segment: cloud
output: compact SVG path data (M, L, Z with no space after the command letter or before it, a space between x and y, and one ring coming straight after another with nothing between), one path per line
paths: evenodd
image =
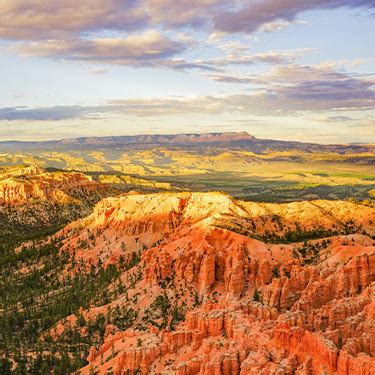
M145 4L150 15L153 23L162 24L165 26L173 27L194 26L204 26L208 24L212 14L216 11L221 8L222 5L227 3L223 0L145 0Z
M315 50L312 48L304 48L291 50L279 51L274 50L260 53L253 54L245 53L239 45L234 52L227 53L226 56L204 60L196 60L189 62L182 59L175 59L165 62L165 66L178 70L191 70L195 69L205 71L212 73L223 73L228 66L237 65L247 66L260 63L273 65L284 64L292 64L299 58ZM231 83L249 83L253 82L253 78L249 78L241 77L237 78L233 76L221 74L212 74L207 76L213 80Z
M236 51L228 53L225 56L206 60L199 60L187 61L176 56L188 50L191 43L184 44L182 40L172 40L155 30L148 30L142 34L130 36L126 38L77 39L64 41L54 40L38 41L25 44L19 44L6 47L6 50L25 56L41 57L81 61L120 65L145 66L151 66L157 64L158 67L165 67L177 70L184 70L223 71L224 67L232 65L252 65L257 63L274 64L289 64L315 50L311 48L304 48L280 51L273 50L256 54L240 53ZM103 69L93 69L92 74L104 73Z
M159 32L154 30L150 30L140 35L133 35L126 38L77 39L62 41L54 40L40 41L8 47L8 49L17 53L27 56L33 56L80 61L100 62L110 64L129 65L138 66L151 65L156 61L171 57L186 50L188 47L181 42L174 41L164 36Z
M137 31L149 28L153 28L173 30L184 28L191 28L219 33L253 32L259 29L266 32L278 30L296 22L297 15L304 11L314 9L328 9L342 7L364 7L371 8L375 7L373 0L237 0L230 1L220 0L72 0L52 1L48 0L0 0L0 39L9 40L26 40L71 39L75 37L82 37L82 34L99 32L106 30L121 32Z
M302 48L300 49L289 50L283 51L276 51L274 50L266 52L254 54L239 54L235 53L227 54L227 56L204 61L202 60L195 61L196 64L200 64L208 66L217 66L240 65L251 65L257 63L279 64L286 63L290 63L302 56L315 50L311 48Z
M28 121L58 121L70 119L85 118L102 114L102 115L115 114L124 116L125 115L141 117L162 116L177 114L196 113L213 113L224 110L222 99L213 97L197 97L191 98L187 98L172 98L136 99L112 100L103 105L93 106L59 106L39 108L13 107L0 108L0 121L15 121L19 120Z
M338 103L348 101L350 103L344 107L351 107L350 102L357 103L352 105L355 107L367 107L366 102L370 106L374 104L375 96L375 91L371 89L373 83L362 80L351 78L345 80L333 81L308 81L292 86L281 86L270 89L274 92L285 97L296 100L304 100L308 102L337 101ZM342 105L338 105L338 107L342 107Z
M222 74L208 74L210 75L205 75L209 78L214 81L225 83L234 84L249 84L256 83L256 78L253 76L242 75Z
M218 74L208 74L207 77L213 80L221 82L244 84L256 84L270 87L273 85L285 85L289 86L298 84L302 85L316 83L327 84L332 83L332 85L349 80L353 82L362 82L363 85L370 87L375 84L375 80L371 74L367 75L357 75L348 73L343 71L341 72L335 70L336 63L323 63L315 65L303 65L295 63L288 63L290 64L276 66L266 72L255 75L253 74L232 74L228 73Z
M242 8L218 13L215 17L215 28L220 31L231 33L244 32L250 33L258 30L266 25L276 21L287 22L291 22L295 20L297 15L305 11L315 9L332 9L342 7L356 8L360 7L375 8L375 4L374 0L287 0L261 0L259 1L242 1Z
M136 99L112 100L108 102L109 105L113 105L118 112L142 117L157 116L165 116L178 114L199 113L213 114L219 112L223 112L227 110L225 103L225 99L221 97L209 96L193 96L191 97L167 98Z
M305 21L299 20L295 19L297 20L288 21L284 20L278 21L274 21L267 23L263 24L260 28L260 32L261 31L268 33L269 33L287 28L292 25L296 25L307 24L307 22Z
M109 72L105 69L101 68L95 68L91 70L91 73L94 74L105 74Z
M352 117L348 116L340 115L338 116L324 116L314 119L316 121L326 123L349 123L355 121Z
M34 108L30 109L23 107L12 107L0 108L0 120L13 121L17 120L36 121L57 121L80 117L84 114L89 112L91 109L79 106L53 106L55 107L38 108Z
M276 67L267 72L256 75L247 75L209 74L208 77L216 81L234 84L255 84L263 88L257 90L251 97L251 102L257 104L258 108L252 108L256 112L275 112L280 114L285 113L303 111L326 111L334 110L338 111L353 110L366 110L375 108L375 81L372 75L353 75L348 73L335 71L335 64L321 64L313 66L306 66L294 64Z
M203 26L207 23L215 9L223 4L223 0L91 0L61 0L57 1L43 0L0 0L1 9L0 16L0 38L6 40L28 40L61 39L72 38L73 35L78 36L83 33L103 31L103 30L130 31L139 30L152 27L177 28L192 26Z
M150 22L150 16L139 5L139 1L131 0L61 0L57 1L43 0L1 0L0 3L1 10L0 15L0 38L7 40L24 40L57 39L78 33L96 31L105 29L110 30L128 31L142 28Z
M340 112L362 110L375 110L375 90L373 90L373 82L360 79L349 78L334 82L326 81L300 82L293 85L276 85L271 88L261 89L249 94L226 95L220 96L198 96L170 98L128 99L121 99L111 100L102 105L94 106L61 106L42 108L30 108L17 107L0 109L0 120L56 121L79 118L94 118L112 115L123 117L133 116L138 117L155 117L175 115L198 114L212 114L229 113L259 115L266 116L296 114L310 112L319 112L336 111ZM348 121L349 117L341 115L334 115L332 122Z
M246 53L248 46L237 41L224 42L223 38L229 33L260 31L273 32L293 24L304 23L296 18L298 14L306 10L318 8L357 7L375 8L374 0L248 0L235 0L231 1L217 0L66 0L53 1L45 0L0 0L0 40L13 41L6 49L22 55L108 64L139 66L154 66L180 70L196 69L220 72L227 65L250 65L256 63L281 64L292 62L310 50L304 49L289 51L272 51L255 54ZM207 38L211 46L215 39L218 47L224 51L225 55L214 59L189 61L177 56L198 45L197 41L187 36L191 30L211 35ZM216 80L224 80L218 76Z
M78 118L102 118L109 115L121 118L129 116L140 117L152 117L189 114L208 114L233 113L259 115L265 116L312 113L316 116L319 111L327 116L326 112L331 112L325 120L330 123L339 122L347 122L351 119L345 112L375 109L375 80L373 75L351 74L344 71L336 71L337 63L326 63L309 66L294 63L286 65L279 65L265 72L254 75L229 75L215 72L206 75L211 79L222 82L252 84L252 91L235 95L216 95L138 99L124 99L110 100L97 106L59 106L43 108L34 108L16 107L0 109L0 120L13 121L17 120L42 121L57 121ZM131 47L133 39L128 38L122 51L115 50L113 61L130 64L155 64L154 53L150 53L146 42L143 50L135 49L134 53ZM104 53L104 61L108 61L108 47L106 43L95 45L95 48L78 49L77 59L86 59L100 58L100 52ZM163 63L179 66L183 66L183 60L162 60ZM165 51L171 45L169 53L173 53L173 44L167 41ZM156 59L163 58L168 55L157 52ZM290 54L281 53L280 55L290 57ZM269 54L273 59L275 54ZM154 49L156 44L152 43ZM136 40L137 45L141 44Z

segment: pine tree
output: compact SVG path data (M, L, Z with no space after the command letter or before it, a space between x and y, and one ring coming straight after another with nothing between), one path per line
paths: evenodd
M260 302L260 296L258 291L257 288L255 288L253 298L254 301Z

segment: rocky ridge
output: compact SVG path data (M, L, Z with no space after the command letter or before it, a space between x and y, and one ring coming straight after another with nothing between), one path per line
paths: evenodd
M117 267L123 271L118 280L110 285L108 304L81 310L80 314L88 326L100 316L105 316L106 327L103 345L91 348L88 358L89 363L80 373L119 374L133 373L218 374L316 374L324 372L330 374L370 374L375 370L373 337L374 321L374 285L375 265L374 248L375 212L373 208L347 202L314 201L280 205L240 202L223 193L170 193L145 195L134 193L117 198L109 198L98 203L91 216L69 225L55 236L62 241L61 251L69 253L72 261L65 272L69 274L78 269L90 272L100 265ZM77 317L72 316L57 325L50 333L54 340L78 328ZM82 335L88 334L86 328L79 328Z
M34 167L27 167L11 173L0 180L0 205L5 206L12 206L22 204L26 204L36 200L53 200L59 203L66 203L70 201L74 201L74 195L79 193L88 194L103 187L100 184L93 182L91 178L81 173L71 172L58 172L50 173L40 167L36 166Z
M41 225L47 227L56 222L60 225L88 214L95 203L106 196L118 194L117 190L106 185L93 181L92 178L82 173L74 172L49 172L38 166L28 166L7 170L0 174L0 221L2 225L1 234L10 233L18 228L34 228Z

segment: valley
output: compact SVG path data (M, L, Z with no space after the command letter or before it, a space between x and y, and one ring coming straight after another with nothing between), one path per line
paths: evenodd
M0 375L375 375L375 117L374 30L375 0L54 0L0 0Z
M197 374L372 374L375 370L373 339L375 267L375 218L372 146L326 146L325 152L314 151L314 145L289 145L291 150L280 150L277 145L240 137L230 142L226 134L227 147L220 146L208 136L201 142L158 146L153 143L141 151L138 144L110 149L102 144L79 150L64 145L64 150L27 150L1 154L0 181L0 358L0 374L170 374L184 375Z
M102 182L114 185L121 190L128 191L133 187L137 190L153 192L166 190L217 191L224 191L240 199L264 202L284 202L320 199L345 199L349 197L365 200L373 198L375 193L375 176L374 172L375 150L374 145L323 145L293 142L287 142L258 139L246 133L215 133L211 135L197 135L157 136L146 136L91 138L50 142L18 143L0 142L0 166L16 166L20 164L36 165L51 170L72 171L85 173Z
M69 224L50 236L24 244L14 249L13 255L2 259L1 296L3 313L1 319L2 344L8 359L7 366L12 367L17 363L15 373L47 373L52 366L55 374L78 371L82 374L162 373L166 371L178 374L207 373L249 374L282 372L287 373L370 373L374 370L373 351L370 334L373 321L373 312L375 208L361 204L341 201L318 201L277 204L238 201L225 193L161 193L147 194L131 192L118 197L106 198L96 204L91 214Z

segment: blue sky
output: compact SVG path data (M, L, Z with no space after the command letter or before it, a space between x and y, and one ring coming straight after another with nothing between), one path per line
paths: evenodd
M150 133L173 133L235 131L246 131L259 137L328 143L375 142L375 75L375 1L371 0L277 0L180 0L82 0L78 6L73 0L54 2L43 0L2 0L0 5L0 140L39 140L82 136Z

